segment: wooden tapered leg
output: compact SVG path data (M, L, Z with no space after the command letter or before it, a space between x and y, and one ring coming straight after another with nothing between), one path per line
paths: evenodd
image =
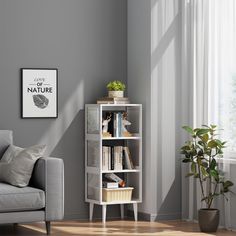
M50 235L51 231L51 222L49 221L45 221L46 229L47 235Z

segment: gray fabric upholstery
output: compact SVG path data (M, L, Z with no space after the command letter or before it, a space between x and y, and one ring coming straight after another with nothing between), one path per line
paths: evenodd
M36 210L41 209L45 207L45 194L43 190L38 189L30 187L20 188L4 183L0 183L0 212L14 212L23 211Z
M7 149L9 145L13 143L13 136L12 131L6 130L0 130L0 159L1 159L4 153Z
M35 211L13 212L4 213L0 213L0 224L15 223L27 223L39 221L44 221L45 219L45 214L44 210L39 210ZM1 231L0 234L1 236Z
M7 223L20 223L40 221L50 221L63 219L64 213L64 165L62 159L54 158L40 158L35 164L30 183L30 187L20 188L9 185L5 183L0 183L0 224ZM0 130L0 159L10 144L12 144L12 131L4 131ZM6 211L8 212L1 212Z
M0 163L8 163L12 161L20 152L24 150L23 148L12 145L10 145L5 152L2 157L0 161L2 162Z
M45 191L46 197L46 213L45 217L46 221L58 220L63 219L64 213L64 165L62 159L54 158L48 157L50 158L40 158L36 163L32 177L32 181L31 183L34 187L39 188Z
M35 162L44 154L46 147L45 145L37 145L26 148L21 151L17 150L15 154L15 149L10 146L9 147L6 152L8 152L8 149L11 149L13 153L12 156L13 156L12 160L8 163L3 163L5 162L0 161L0 181L6 182L12 185L20 187L26 187L29 183L31 177ZM4 159L5 155L5 153L3 157Z

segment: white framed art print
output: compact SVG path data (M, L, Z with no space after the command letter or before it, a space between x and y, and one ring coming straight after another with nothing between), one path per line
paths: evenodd
M58 118L58 69L42 69L22 68L21 71L21 92L22 96L21 113L22 118Z

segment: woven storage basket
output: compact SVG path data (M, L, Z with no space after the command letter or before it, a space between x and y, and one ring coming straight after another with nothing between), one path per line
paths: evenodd
M106 202L112 202L127 201L131 201L132 193L132 192L134 188L132 187L128 187L124 188L112 189L103 188L102 193L103 197L103 201Z

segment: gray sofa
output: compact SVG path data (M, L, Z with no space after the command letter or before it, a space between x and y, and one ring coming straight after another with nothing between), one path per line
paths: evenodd
M0 182L0 224L11 223L26 223L40 221L45 221L46 225L47 234L50 234L50 222L63 219L64 213L64 167L62 159L47 157L43 157L36 162L29 186L22 188L17 187L4 183ZM8 147L13 141L12 131L0 130L0 159Z

